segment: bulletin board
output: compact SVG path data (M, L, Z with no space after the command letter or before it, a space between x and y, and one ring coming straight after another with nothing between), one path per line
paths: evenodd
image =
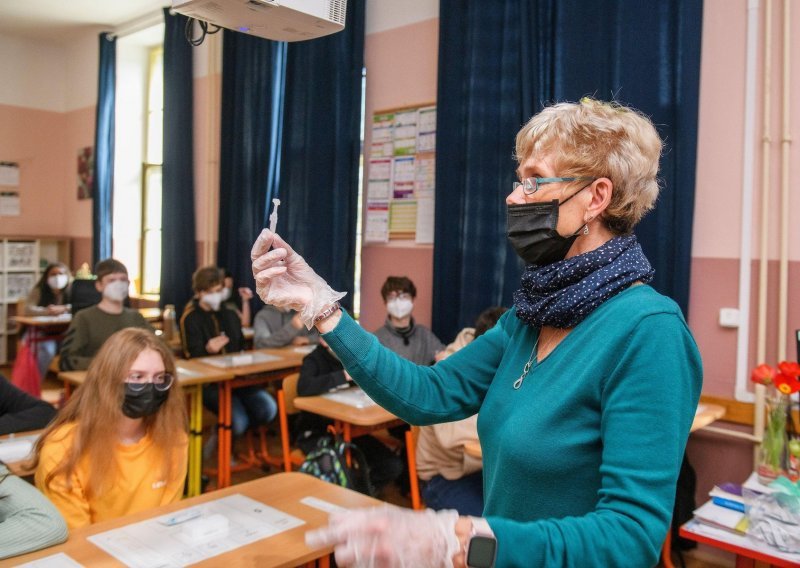
M385 243L391 240L411 240L421 244L433 243L435 170L436 105L425 105L412 107L379 111L373 114L367 173L366 209L364 239L365 243Z

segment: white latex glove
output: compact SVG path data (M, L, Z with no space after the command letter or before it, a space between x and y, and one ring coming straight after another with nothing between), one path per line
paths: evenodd
M281 237L264 228L251 249L252 270L256 283L256 292L265 303L284 309L288 308L297 311L305 326L310 330L313 326L314 318L346 294L334 291Z
M429 509L418 511L391 506L380 507L345 511L331 514L328 527L306 532L306 545L314 547L334 546L335 559L338 566L359 568L452 568L452 558L461 547L455 533L455 524L459 517L455 510L434 511Z

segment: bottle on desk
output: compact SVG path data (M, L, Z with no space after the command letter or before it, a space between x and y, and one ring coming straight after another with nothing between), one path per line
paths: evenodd
M171 304L165 306L162 317L163 321L163 339L168 344L175 340L178 336L175 306Z

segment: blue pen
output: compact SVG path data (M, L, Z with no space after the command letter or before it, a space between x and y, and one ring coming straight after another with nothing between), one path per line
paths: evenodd
M722 498L724 497L712 496L712 502L717 505L729 509L744 513L745 511L745 505L740 502L728 499Z

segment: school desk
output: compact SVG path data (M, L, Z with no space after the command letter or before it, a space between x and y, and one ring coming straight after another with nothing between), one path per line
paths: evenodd
M187 495L191 497L200 494L201 490L202 460L202 441L203 419L202 389L204 384L213 383L221 384L233 380L234 374L227 369L202 364L194 360L180 360L176 360L177 380L189 395L189 439L188 462ZM65 383L65 397L69 396L72 385L79 386L85 381L87 371L61 371L57 377Z
M6 463L5 464L10 473L22 477L33 475L36 471L27 467L30 455L20 460ZM34 438L38 439L38 438L45 429L38 429L40 430L12 433L0 436L0 444L7 442L16 440L29 439L33 443L35 443Z
M224 566L274 568L285 568L299 566L320 559L320 564L326 566L333 548L312 549L305 545L305 532L327 525L329 513L300 501L305 498L312 497L330 504L348 509L379 506L382 502L351 490L327 483L306 474L283 472L146 511L72 530L66 543L22 556L0 561L0 567L14 566L63 552L80 564L89 567L98 566L111 567L122 566L117 560L87 540L89 536L231 495L240 494L258 501L304 521L303 525L241 547L199 563L194 566Z
M295 407L301 410L313 413L334 420L334 426L337 432L341 432L344 440L350 442L352 438L375 429L389 427L402 424L404 422L387 410L376 404L363 407L357 407L321 396L295 397L294 402Z
M218 422L218 449L219 455L217 475L217 488L226 487L231 483L230 457L232 452L231 414L233 389L256 385L264 385L271 382L279 382L289 374L299 371L305 353L292 346L282 348L251 350L233 354L226 354L193 359L205 366L215 368L212 362L224 360L233 364L222 367L234 375L234 379L220 383ZM251 362L243 361L237 364L233 356L244 359L249 355L266 354L275 358L270 361ZM276 459L270 456L262 449L259 456L265 462L284 467L283 457ZM282 433L282 445L288 444L288 436ZM288 455L288 448L283 447L283 455Z
M783 553L766 545L752 541L748 537L712 527L707 526L695 520L691 520L681 527L679 533L681 537L703 543L719 549L734 553L736 557L735 568L753 568L756 561L763 562L775 567L788 568L797 568L800 564L800 554L793 554Z

